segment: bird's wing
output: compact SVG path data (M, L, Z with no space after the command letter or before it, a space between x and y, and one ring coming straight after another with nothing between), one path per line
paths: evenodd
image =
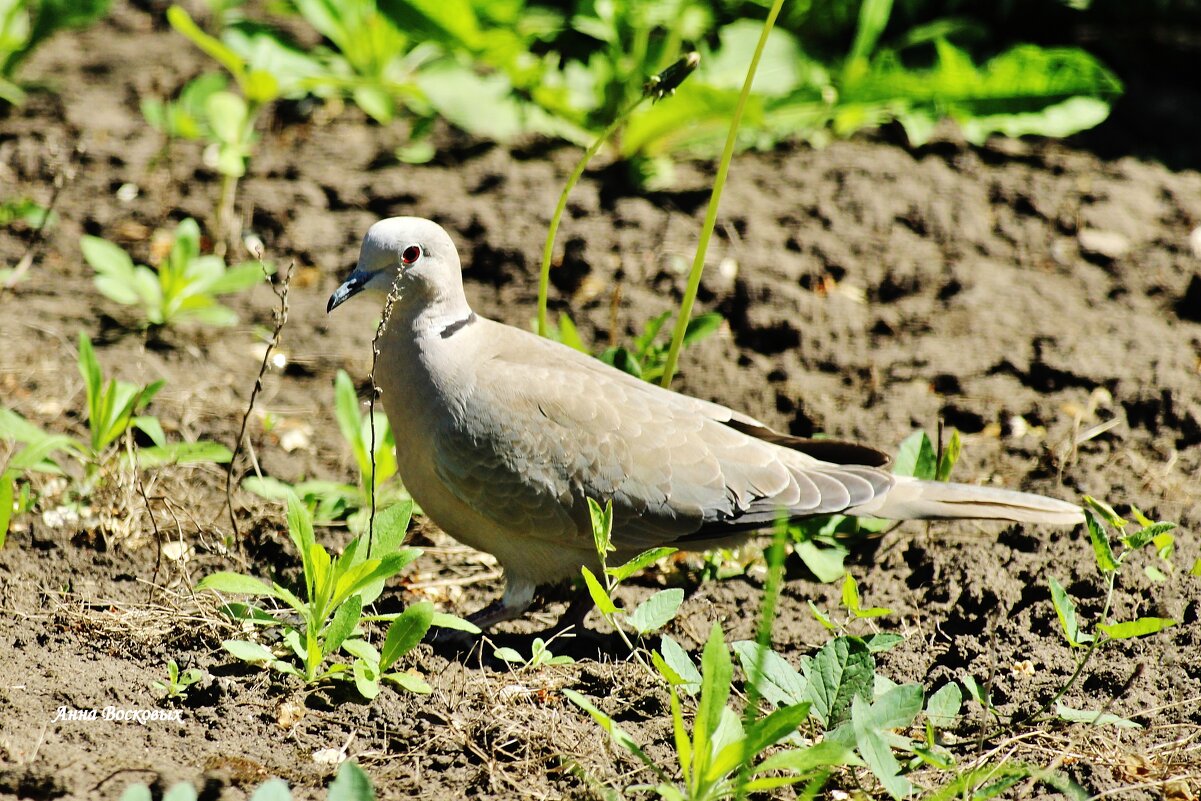
M869 467L832 465L752 434L771 429L729 409L655 387L570 349L512 328L491 323L483 334L487 350L473 354L473 377L458 406L434 435L436 468L442 481L456 496L506 529L582 548L590 544L586 497L614 501L614 545L626 551L689 539L711 539L771 524L783 508L791 515L823 514L866 502L889 488L892 477Z

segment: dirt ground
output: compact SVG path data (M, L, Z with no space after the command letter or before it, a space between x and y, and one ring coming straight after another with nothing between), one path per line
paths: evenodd
M1130 157L1105 160L1067 145L1006 142L976 150L947 140L918 151L866 140L738 157L727 191L700 305L724 313L729 325L685 355L679 389L745 411L795 435L822 432L891 449L916 427L933 431L940 417L965 435L957 478L1076 499L1087 493L1181 524L1168 580L1157 584L1142 570L1155 556L1140 552L1120 578L1112 616L1164 615L1180 626L1106 649L1064 701L1075 708L1103 707L1144 725L1135 730L1049 725L982 747L1030 764L1058 766L1091 793L1126 799L1191 798L1201 791L1201 580L1187 574L1201 548L1201 253L1188 237L1201 223L1201 176ZM234 631L191 586L214 569L297 576L280 509L245 492L236 495L249 558L242 562L218 546L229 533L220 467L172 468L146 474L149 509L129 480L110 482L81 522L33 513L18 520L0 562L0 798L114 798L127 782L192 780L212 797L239 798L269 775L285 777L303 798L319 797L334 768L313 755L340 748L366 766L381 798L558 798L589 794L572 761L598 782L627 785L647 778L557 691L570 687L594 697L660 759L670 755L666 692L628 661L614 638L588 633L555 644L577 664L523 672L486 658L455 659L424 645L407 659L435 688L427 698L387 690L372 704L231 664L219 643ZM139 99L172 91L207 65L157 17L119 1L111 18L86 32L52 41L26 68L57 88L0 114L1 195L48 200L56 174L75 169L56 206L59 218L26 280L0 298L0 402L49 429L80 433L83 386L74 364L77 332L88 331L105 368L130 381L168 380L152 407L171 436L234 442L258 365L275 298L264 285L232 301L242 320L233 329L184 328L148 338L128 312L96 293L77 241L86 232L117 241L146 263L152 232L188 215L209 221L218 187L196 144L164 145L138 114ZM508 149L442 134L445 148L429 166L399 165L392 155L405 133L369 124L352 108L332 117L292 104L271 121L240 191L242 217L277 263L297 262L281 369L269 372L259 406L279 422L269 434L256 416L249 433L264 472L286 480L354 477L331 411L333 373L341 367L365 386L375 317L366 308L325 316L326 298L355 260L360 237L378 217L412 213L441 221L461 246L469 298L481 314L523 327L533 318L537 264L550 212L577 151L534 143ZM1085 533L1016 525L908 523L851 555L865 601L897 610L879 626L908 638L881 658L881 673L931 687L970 675L989 682L1001 715L1037 709L1074 669L1051 604L1046 579L1056 576L1091 622L1101 613L1102 587ZM646 195L631 190L613 169L590 173L576 190L560 233L563 264L555 273L553 308L573 313L587 341L623 339L680 298L713 167L688 164L675 191ZM482 607L502 586L495 564L420 524L426 555L384 598L385 605L427 598L460 615ZM688 599L668 633L694 649L715 619L732 639L751 637L763 573L702 583L686 570L633 581L633 595L661 581L683 581ZM57 708L159 708L151 686L169 658L207 672L176 723L54 722ZM794 663L828 638L806 605L835 606L839 592L790 562L775 646ZM492 638L520 649L562 609L555 603ZM16 263L34 234L19 226L0 228L0 264ZM957 732L971 758L981 718L976 706ZM161 558L150 515L164 542L187 545L185 559ZM285 452L279 434L299 430L302 446ZM1013 798L1051 793L1022 783Z

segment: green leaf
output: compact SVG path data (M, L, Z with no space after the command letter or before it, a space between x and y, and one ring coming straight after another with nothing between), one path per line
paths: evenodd
M14 510L14 490L15 474L11 471L0 473L0 549L4 547Z
M596 707L582 695L570 689L564 689L563 694L568 700L588 713L616 743L638 758L651 769L663 780L667 779L666 774L645 753L632 737L614 722L612 718Z
M664 663L679 681L672 682L690 694L694 694L700 689L702 678L701 674L684 649L670 636L662 635L659 652Z
M302 560L303 569L306 585L306 592L309 599L314 598L314 570L310 553L314 540L312 521L308 511L293 492L289 492L286 499L287 519L289 534Z
M359 766L352 761L346 761L339 768L334 780L329 786L328 790L327 801L374 801L375 793L371 779Z
M875 608L861 609L860 604L860 598L857 583L848 572L845 576L842 591L842 602L855 618L872 618L884 616L892 613L892 609L882 608Z
M481 630L479 627L467 620L447 613L435 612L431 619L431 626L467 632L471 634L480 634Z
M1072 709L1057 701L1056 706L1056 714L1060 719L1070 722L1083 723L1098 726L1113 726L1117 728L1135 729L1142 728L1141 724L1116 715L1100 711Z
M352 634L360 619L363 605L361 599L357 596L352 596L336 610L330 623L325 630L325 640L322 652L327 655L335 653L346 639Z
M591 571L586 567L581 567L581 572L590 596L600 612L604 615L611 615L620 612L619 608L614 604L607 591Z
M1098 624L1097 628L1113 639L1124 639L1142 636L1158 632L1173 626L1177 625L1178 621L1169 618L1151 617L1141 617L1136 620L1114 624Z
M280 779L273 778L266 781L258 787L250 797L249 801L292 801L292 795L287 783Z
M849 718L851 700L857 696L870 699L874 680L874 660L863 641L858 638L841 636L827 642L814 657L809 677L808 695L814 713L828 732Z
M378 665L369 663L362 659L356 659L352 667L353 679L357 690L363 697L369 700L374 699L380 692L380 674Z
M277 595L272 587L261 580L251 576L225 571L219 571L203 578L196 586L196 591L212 590L217 592L258 596L269 595Z
M1095 513L1099 520L1120 530L1124 529L1128 522L1123 518L1108 504L1104 502L1086 495L1084 499L1086 506Z
M888 651L905 640L904 636L893 633L882 632L869 635L862 638L870 653L874 654Z
M931 695L926 702L926 715L931 725L937 729L946 729L952 726L962 707L962 693L958 685L954 682L948 682Z
M1155 539L1177 528L1177 524L1170 522L1160 522L1148 525L1121 538L1121 540L1126 547L1133 550L1139 549L1155 541Z
M693 752L696 756L696 771L703 774L704 762L710 752L710 742L718 730L731 688L733 670L729 652L726 647L720 625L715 621L702 653L701 666L702 680L700 697L694 723Z
M273 662L275 658L274 654L263 645L247 641L233 640L224 640L221 645L235 658L252 664Z
M494 650L493 656L498 659L510 664L523 664L527 661L521 654L511 647L501 647Z
M962 443L959 431L953 429L949 441L940 455L936 472L936 481L948 481L954 466L960 457L962 447Z
M203 32L181 6L174 5L167 9L167 18L172 27L191 41L205 53L216 60L240 82L244 78L245 64L236 53L218 40Z
M1076 613L1076 608L1073 602L1064 589L1054 577L1049 577L1049 583L1053 604L1066 638L1072 647L1079 647L1093 640L1092 635L1080 631Z
M805 775L824 767L859 764L859 761L847 747L839 743L827 740L803 749L795 749L775 754L754 766L754 774L780 770L789 770Z
M1113 554L1109 538L1102 524L1098 520L1093 510L1089 508L1086 512L1086 522L1089 535L1098 567L1102 572L1108 573L1116 571L1118 566Z
M644 636L661 628L674 618L684 598L684 590L680 588L673 588L657 592L649 598L641 603L627 616L626 620L639 634Z
M794 732L807 717L809 713L809 704L803 703L798 705L781 707L765 717L755 721L746 729L745 738L740 738L721 749L707 771L707 780L715 781L736 768L752 760L765 750Z
M620 583L635 573L667 556L675 553L678 549L670 547L658 547L643 552L620 566L608 568L607 572L615 583Z
M381 678L385 680L396 684L407 691L417 694L431 694L433 691L432 687L420 677L410 672L405 672L393 672L384 674Z
M808 568L820 582L825 583L833 582L845 574L844 562L850 551L840 545L822 546L811 540L806 540L794 543L794 550Z
M265 281L265 275L274 271L269 267L260 266L257 262L247 262L224 270L220 277L207 286L207 291L214 295L228 294L242 291Z
M865 762L890 795L895 799L902 799L913 790L912 785L900 775L900 767L892 753L889 742L877 721L882 715L873 714L872 706L862 696L854 696L851 708L851 719L857 747Z
M894 474L900 476L909 476L926 480L933 480L936 476L936 456L930 440L924 431L917 431L907 437L900 445L893 469Z
M385 671L403 655L420 643L432 624L434 609L431 603L423 602L410 606L390 625L381 651L380 664L381 670Z
M776 706L790 706L808 702L808 680L785 659L769 647L761 646L754 641L740 641L733 644L733 648L747 677L747 682L756 689L760 696Z
M232 457L232 452L225 446L211 441L199 441L192 443L182 442L142 448L137 451L137 462L143 468L155 467L171 464L187 465L204 463L227 464Z

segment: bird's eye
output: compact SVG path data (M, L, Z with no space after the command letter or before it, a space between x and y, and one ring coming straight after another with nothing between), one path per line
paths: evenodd
M416 245L410 245L403 250L401 257L403 264L410 265L416 262L422 256L422 250L420 246Z

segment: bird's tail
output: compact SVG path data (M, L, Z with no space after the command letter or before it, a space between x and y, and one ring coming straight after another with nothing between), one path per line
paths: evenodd
M893 486L885 493L864 504L847 510L848 514L877 517L895 520L961 518L1006 520L1017 522L1056 525L1074 525L1085 522L1083 510L1074 504L1039 495L989 487L897 477Z

